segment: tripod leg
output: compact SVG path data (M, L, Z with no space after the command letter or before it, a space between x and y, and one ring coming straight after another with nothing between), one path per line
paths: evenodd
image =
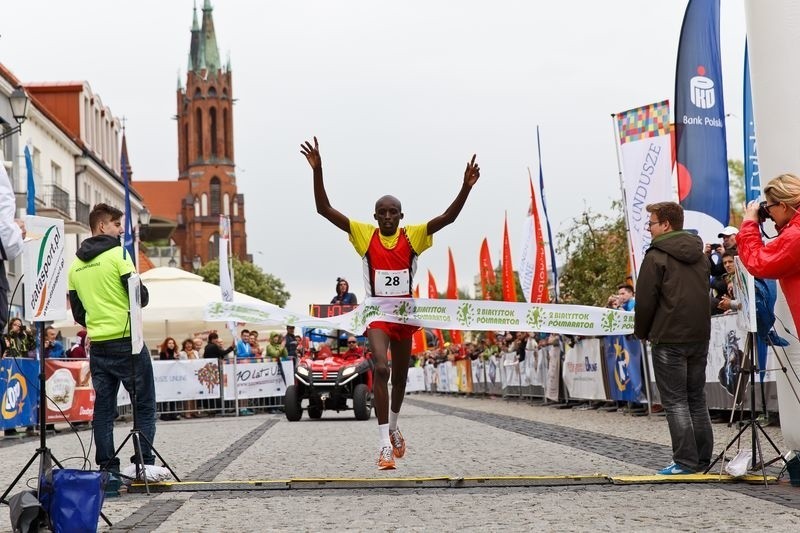
M139 438L144 439L150 446L151 450L161 462L164 467L168 469L177 482L181 481L177 474L175 473L166 461L159 453L145 435L141 434L140 433Z
M136 471L136 478L143 479L145 486L147 495L150 495L149 483L146 472L146 466L144 463L141 447L141 439L142 437L139 432L134 430L132 433L134 448L137 460L137 464L135 465Z
M18 482L32 465L37 458L42 454L42 450L38 449L28 461L21 471L18 474L10 484L0 498L0 504L6 504L10 503L6 500L6 497Z
M725 448L712 462L707 469L703 472L704 474L710 472L713 467L716 463L724 458L726 452L739 440L741 436L746 430L749 426L749 422L744 424L737 434L731 439Z

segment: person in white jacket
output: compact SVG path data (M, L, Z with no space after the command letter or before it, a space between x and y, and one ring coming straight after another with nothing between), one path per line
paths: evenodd
M25 233L24 221L16 219L16 201L9 177L4 166L0 164L0 330L5 328L9 318L9 292L10 288L6 273L5 262L14 260L22 252Z

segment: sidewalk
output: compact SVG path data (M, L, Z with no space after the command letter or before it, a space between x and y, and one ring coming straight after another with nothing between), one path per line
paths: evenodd
M668 433L664 417L632 417L617 413L555 409L510 401L421 395L409 395L399 422L408 442L408 452L395 471L380 472L375 468L376 420L357 422L350 413L325 413L322 420L289 423L280 415L159 422L155 446L183 480L221 481L302 478L395 478L445 476L452 477L588 474L651 474L654 466L669 463ZM699 529L761 531L767 523L775 531L795 531L800 520L800 491L784 481L768 488L756 485L688 484L615 486L606 484L559 487L436 489L431 488L275 490L176 492L149 495L129 493L106 501L104 511L118 531L226 531L409 530L598 531L627 528L637 531L666 531ZM37 440L3 447L0 459L2 490L35 451ZM82 451L76 435L63 433L47 439L55 456L69 467L80 467ZM729 440L725 424L713 425L719 445ZM8 508L0 508L0 531L9 528ZM127 425L114 432L118 443L127 435ZM88 447L90 432L80 432ZM766 428L770 434L779 434L778 428ZM35 478L35 468L25 478Z

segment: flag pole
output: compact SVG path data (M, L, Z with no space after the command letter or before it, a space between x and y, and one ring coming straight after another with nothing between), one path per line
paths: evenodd
M622 207L624 219L626 234L628 238L628 255L629 263L632 267L631 271L631 275L634 287L636 286L637 272L637 266L635 260L635 256L633 252L633 241L631 235L627 207L627 201L623 178L623 173L621 165L620 152L620 143L619 134L616 121L617 113L611 113L612 127L615 146L615 152L618 169L618 177L623 205Z

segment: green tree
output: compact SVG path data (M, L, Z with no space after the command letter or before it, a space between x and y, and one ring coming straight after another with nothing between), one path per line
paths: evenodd
M744 163L740 160L732 160L728 160L729 178L730 210L730 224L738 227L743 220L745 203L744 174Z
M498 266L495 270L495 284L487 284L487 292L490 296L490 300L503 301L503 289L502 266ZM524 302L526 301L519 277L518 271L514 270L513 273L516 290L517 300L519 302Z
M561 271L559 280L561 299L562 303L605 306L609 295L616 292L616 287L627 279L628 243L621 202L612 203L611 216L593 213L588 209L583 212L581 216L574 218L569 228L558 235L558 250L566 256L566 263Z
M279 306L284 307L291 295L285 288L284 283L278 278L269 273L265 273L261 268L251 263L244 263L233 257L233 266L235 290L253 297ZM203 266L198 272L207 282L219 285L219 260L214 259Z

